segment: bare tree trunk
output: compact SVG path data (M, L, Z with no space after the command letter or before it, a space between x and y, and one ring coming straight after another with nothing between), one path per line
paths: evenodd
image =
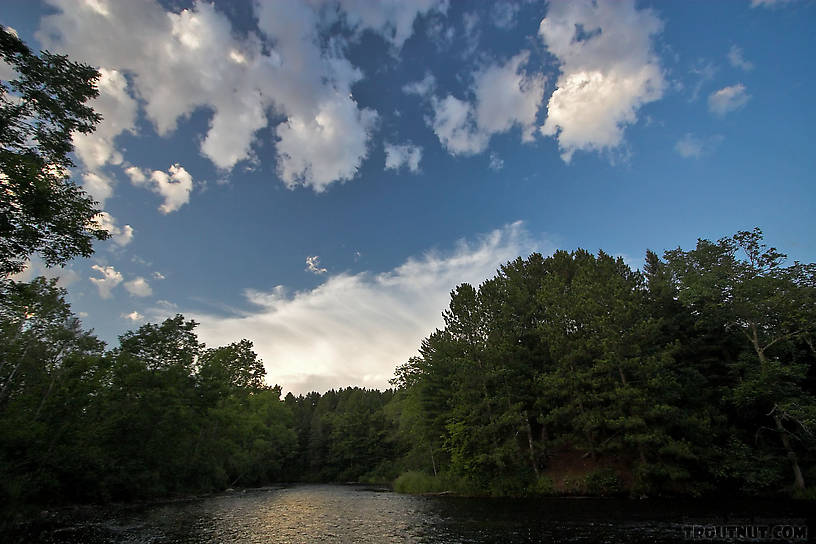
M783 445L787 453L787 456L791 463L791 465L794 475L794 489L803 490L805 489L805 484L803 476L795 451L792 449L789 438L786 431L783 426L781 417L777 411L778 407L774 407L774 420Z
M546 424L544 420L543 413L539 414L542 427L540 435L540 440L541 446L543 450L543 457L546 465L549 458L549 452L547 444L548 444L549 438Z
M527 434L529 450L529 455L531 464L534 471L537 479L541 476L540 475L536 456L532 431L530 421L526 410L523 415L525 423Z

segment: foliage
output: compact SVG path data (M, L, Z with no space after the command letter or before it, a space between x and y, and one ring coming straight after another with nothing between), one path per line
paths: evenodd
M587 493L594 496L612 496L621 494L623 488L619 477L616 471L610 468L596 469L585 476L585 484Z
M410 438L404 468L458 476L488 494L519 494L536 488L551 471L550 458L558 452L582 452L590 466L603 466L611 460L632 476L628 491L638 495L700 495L724 486L745 493L770 493L785 487L781 467L789 463L795 489L804 489L804 469L814 462L814 324L816 272L814 265L781 266L784 255L763 244L759 229L713 243L702 239L694 251L666 251L665 260L648 251L643 273L604 253L558 251L548 258L537 254L502 265L497 275L475 288L465 283L452 291L444 328L431 334L423 343L419 355L397 369L395 398L401 407L400 432ZM567 471L565 492L620 493L624 483L611 472L597 469L579 477Z
M48 265L63 264L74 256L89 256L92 252L92 241L105 239L109 235L93 219L99 212L95 203L83 190L70 180L69 168L74 166L69 154L73 150L72 133L91 133L101 118L86 102L99 94L96 85L99 74L94 68L73 62L65 56L42 52L38 57L6 27L0 27L0 58L13 68L18 76L14 81L0 81L0 228L0 278L21 271L27 258L38 251Z

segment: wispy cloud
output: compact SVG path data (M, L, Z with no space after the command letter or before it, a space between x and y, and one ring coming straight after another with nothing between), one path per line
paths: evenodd
M288 296L282 286L267 292L247 291L246 296L255 308L245 313L225 316L183 312L201 323L198 336L209 345L222 345L245 337L253 341L257 352L265 362L269 380L297 393L355 384L367 387L386 387L396 366L415 354L421 340L442 323L441 313L448 303L450 290L463 281L476 284L493 275L502 263L536 249L548 252L552 249L532 240L521 223L514 223L470 242L462 241L450 252L431 251L419 257L409 259L399 266L387 272L331 275L317 288Z
M727 55L729 63L734 67L745 71L749 71L753 70L754 66L751 62L746 60L743 55L743 50L736 45L732 45Z
M489 168L494 171L500 171L504 166L504 161L499 155L492 151L489 156Z
M736 85L725 87L709 95L708 100L708 106L710 111L716 115L722 117L745 106L751 97L747 92L746 88L741 82Z
M696 159L710 153L722 142L723 138L720 134L706 138L702 138L690 133L686 133L681 139L677 141L674 147L675 151L681 156L685 158L692 158Z

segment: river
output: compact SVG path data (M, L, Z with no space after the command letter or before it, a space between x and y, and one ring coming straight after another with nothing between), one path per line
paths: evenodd
M480 499L443 496L409 496L363 486L317 485L294 486L232 492L197 499L148 505L77 509L73 515L62 514L50 522L38 523L2 537L2 541L63 544L142 543L208 544L213 543L312 543L321 542L378 543L601 542L612 543L749 541L752 533L769 537L758 541L803 541L803 530L811 530L813 503L786 501L693 501L598 499Z

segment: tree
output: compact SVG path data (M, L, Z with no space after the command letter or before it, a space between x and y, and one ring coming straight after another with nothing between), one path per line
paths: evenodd
M99 95L95 84L100 74L95 68L70 61L66 56L52 54L46 51L37 56L10 30L0 26L0 58L15 69L18 79L0 82L0 208L0 276L6 276L23 270L26 259L36 252L40 253L48 266L59 265L76 256L91 256L92 240L104 240L110 236L94 219L99 212L96 202L70 179L69 169L75 165L69 156L73 149L72 136L74 132L86 134L92 132L102 118L85 102Z
M793 472L793 489L804 490L805 482L797 450L813 450L816 421L816 400L803 384L814 361L813 337L816 332L816 266L797 263L786 267L781 266L786 255L764 245L761 229L755 228L718 241L699 240L696 249L689 251L678 249L666 252L666 259L677 281L679 300L690 308L702 327L714 323L743 338L747 348L733 369L738 378L728 398L740 412L750 413L759 421L769 417L773 426L769 429L763 426L757 431L772 430L778 437Z

